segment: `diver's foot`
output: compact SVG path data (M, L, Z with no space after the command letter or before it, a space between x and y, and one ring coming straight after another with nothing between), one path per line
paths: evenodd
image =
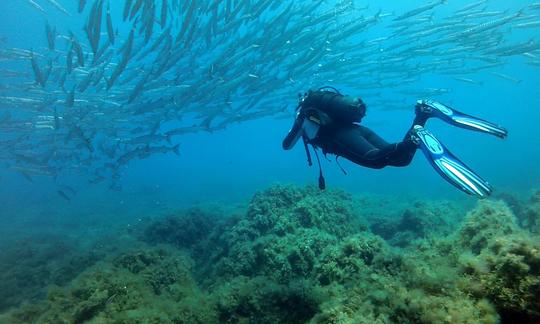
M412 129L410 130L408 135L406 139L413 143L417 146L419 146L421 141L418 132L424 128L422 126L415 123Z
M430 105L429 105L427 100L418 100L415 106L415 114L416 116L414 122L415 125L425 126L426 123L429 118L434 117L434 110L435 108Z
M432 117L436 117L455 126L462 128L487 133L502 138L506 138L508 134L507 130L500 126L482 119L462 113L448 106L434 100L428 99L418 100L416 106L415 105L418 124L423 126L427 120Z
M436 101L429 99L423 99L419 101L418 99L415 107L415 111L417 115L424 116L427 118L431 117L435 117L437 113L441 113L448 116L452 116L454 110L445 105Z

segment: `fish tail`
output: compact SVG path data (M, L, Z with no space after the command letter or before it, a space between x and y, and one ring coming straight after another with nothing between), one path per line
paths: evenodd
M180 153L179 148L180 144L178 144L173 147L173 151L176 155L180 155Z

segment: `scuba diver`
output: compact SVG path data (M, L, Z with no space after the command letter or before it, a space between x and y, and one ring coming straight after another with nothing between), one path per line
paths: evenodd
M492 191L491 185L475 173L455 156L432 134L424 128L428 119L434 117L456 126L490 134L504 139L508 132L502 127L481 119L462 113L448 106L433 100L418 100L415 107L415 117L412 125L401 142L390 144L368 128L359 124L366 114L366 106L361 99L341 94L338 90L332 87L324 87L298 96L300 100L293 126L283 141L283 148L290 151L301 137L302 138L310 167L312 163L308 145L312 145L319 165L319 189L325 189L325 183L317 150L319 147L325 156L329 153L336 155L336 163L339 157L343 157L359 165L370 168L379 169L389 166L403 167L410 164L418 148L422 150L432 166L447 181L465 193L483 198L489 196Z

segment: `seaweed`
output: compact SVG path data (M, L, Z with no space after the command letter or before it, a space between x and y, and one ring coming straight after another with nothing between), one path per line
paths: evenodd
M458 210L454 205L447 202L426 202L416 201L402 211L400 215L392 215L384 217L383 215L373 216L369 219L371 231L387 240L392 246L404 247L410 244L417 239L424 239L432 236L437 237L445 236L451 233L457 226L461 218Z
M46 287L51 284L62 285L69 282L85 269L92 265L104 256L94 251L82 251L72 243L68 243L64 238L54 235L44 235L23 239L18 239L7 248L0 250L0 312L17 305L24 301L41 299L46 293Z
M317 287L306 281L302 280L291 281L286 285L277 283L271 279L263 276L259 276L251 278L240 276L219 286L213 294L213 298L216 302L220 322L235 323L241 322L258 323L300 323L308 321L317 313L320 295L316 292Z
M354 197L340 190L320 191L313 187L303 188L279 185L255 194L244 212L226 215L195 209L152 221L144 231L131 233L141 240L129 248L121 248L66 282L50 286L46 299L36 298L0 317L0 321L46 323L50 322L179 323L486 323L540 322L540 238L534 227L518 219L511 208L503 201L489 200L480 202L464 216L448 202L422 202L404 203L392 210L388 200L375 197ZM523 213L537 211L540 200L535 193L532 198L522 203ZM377 216L376 207L383 208ZM394 222L391 215L399 215Z
M522 321L531 322L540 321L540 303L538 297L540 293L540 236L528 232L517 226L517 221L511 210L503 202L484 202L469 214L458 234L458 241L464 249L460 259L460 264L469 284L464 285L465 289L477 295L485 296L494 303L502 318L508 321Z
M31 318L33 322L44 323L81 323L90 321L99 322L156 322L203 323L216 322L215 313L210 303L205 303L205 298L196 298L202 296L191 276L192 261L187 255L169 248L149 248L123 253L112 259L103 261L88 269L66 287L54 287L50 288L47 298L38 305L25 306L11 313L11 318L23 322Z
M192 208L176 215L171 215L152 223L145 229L141 235L141 240L151 243L165 243L172 244L179 247L189 247L203 240L209 235L216 224L216 215L200 208Z

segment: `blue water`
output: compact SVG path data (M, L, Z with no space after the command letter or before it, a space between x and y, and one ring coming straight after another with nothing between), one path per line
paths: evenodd
M69 181L76 184L79 193L68 206L89 205L100 202L122 209L133 209L133 204L189 204L202 201L243 201L255 191L274 183L314 184L318 170L306 167L305 154L300 145L290 152L281 150L280 143L292 120L265 118L260 120L231 125L227 130L213 133L199 133L176 138L181 145L181 156L158 156L130 163L121 180L123 192L111 192L104 187L89 185L76 178ZM536 95L540 77L536 67L525 65L522 57L512 57L505 66L491 71L504 73L523 79L522 83L515 85L484 72L466 76L485 83L481 86L464 84L447 75L428 75L413 86L420 88L451 88L452 92L440 98L463 111L500 123L509 129L511 135L505 141L453 128L438 121L432 121L427 125L452 151L491 182L497 189L526 190L539 182L540 170L537 166L540 161L540 135L536 129L540 116L540 98ZM343 188L352 192L371 192L387 194L467 198L442 181L430 167L419 153L408 168L365 169L344 161L343 165L349 174L344 176L334 163L322 163L329 185ZM44 27L45 19L55 24L59 30L71 29L80 25L79 16L69 18L48 6L46 18L23 1L4 1L0 6L1 17L0 34L8 39L6 46L29 49L45 47ZM17 174L1 169L0 191L2 215L12 215L16 211L30 209L35 212L50 206L65 206L66 202L58 196L50 179L42 178L31 184ZM365 99L368 106L368 117L363 121L390 141L398 140L408 127L413 115L414 96L410 96L405 103L409 110L386 112L370 108L370 99ZM381 8L383 12L402 12L416 6L421 2L401 2L392 5L382 2L371 1L370 11ZM527 1L513 2L511 6L505 1L488 1L490 11L518 8L531 3ZM510 40L524 40L538 35L538 29L511 30ZM465 1L453 2L437 9L437 15L443 15L465 5ZM362 39L381 37L382 28L376 27L361 35ZM296 95L291 92L290 101L278 104L289 104L290 109L296 105ZM362 96L362 91L352 88L346 91L352 95ZM73 4L65 3L67 9L76 12ZM121 3L113 5L112 11L121 10ZM392 93L384 94L386 99L392 99Z
M73 164L66 163L57 177L35 176L31 182L12 168L18 163L11 155L13 148L0 144L0 250L11 251L21 242L38 242L43 234L57 235L66 245L73 243L83 251L103 248L99 240L132 243L132 229L152 219L157 219L194 206L203 206L226 215L244 210L255 193L277 184L291 184L301 187L317 185L318 165L308 167L304 147L298 143L293 150L284 151L280 145L291 126L297 101L297 93L284 85L288 95L282 102L271 102L274 106L286 107L289 114L230 124L226 129L175 136L171 144L180 144L180 154L158 154L142 159L135 159L120 168L119 177L114 180L115 190L111 187L112 177L99 184L88 183L91 166L79 166L78 172L69 172ZM533 60L524 54L501 58L505 65L465 75L424 73L413 83L399 84L381 89L366 89L341 82L339 74L332 76L334 82L321 82L310 76L297 82L305 84L305 90L325 85L337 86L344 93L363 98L368 107L367 116L362 122L390 142L400 141L414 119L414 106L419 96L400 93L431 88L452 90L435 98L466 113L503 125L509 132L509 137L503 140L487 135L460 129L438 120L430 120L427 126L453 153L494 186L496 197L504 192L527 200L531 191L540 186L540 95L540 66L527 64ZM389 167L379 170L365 168L343 159L339 161L348 174L343 174L334 157L321 158L328 189L341 189L358 197L385 197L371 202L379 204L381 215L402 214L400 207L419 201L450 201L452 216L458 215L452 226L465 216L464 208L474 206L478 200L456 189L442 179L419 150L410 166L403 168ZM48 50L44 26L47 21L65 35L71 30L85 46L85 51L90 52L82 27L88 14L90 2L83 14L77 14L77 1L56 0L74 15L69 18L57 10L47 1L39 1L47 13L36 11L27 0L2 0L0 4L0 49L19 48L41 53ZM368 1L369 8L360 13L366 17L381 13L386 16L375 25L349 38L348 44L389 36L392 30L388 26L394 17L425 4L424 1L377 1ZM25 71L27 75L21 78L0 77L0 97L18 95L4 89L5 85L35 83L29 59L19 60L0 60L0 72L7 70ZM501 46L532 40L538 45L540 38L540 28L512 28L510 23L496 29L505 37ZM485 11L517 12L534 1L517 1L487 0ZM435 7L432 22L436 23L451 15L458 9L474 1L458 0ZM120 23L124 1L111 1L111 12L119 32L118 39L123 42L130 29L128 23ZM0 123L0 143L17 135L16 131ZM399 101L398 109L386 110L380 101ZM540 10L527 10L528 21L539 21ZM496 77L492 72L505 74L520 80L518 84ZM360 74L352 83L365 84L376 81ZM140 126L140 119L134 117L125 121L133 128ZM58 193L67 186L74 189L68 199ZM463 77L482 83L478 85L459 81L454 77ZM322 7L329 8L341 1L327 0ZM399 42L401 36L385 42L386 46ZM0 106L0 121L4 109L12 111L14 107ZM34 142L36 152L47 145ZM81 155L84 150L72 150L73 157ZM209 61L222 53L209 52ZM529 55L540 57L540 47ZM162 125L161 132L177 125ZM188 116L182 125L192 125ZM156 27L154 33L159 36L161 29ZM102 38L106 38L106 30L102 29ZM366 207L371 213L377 207ZM142 60L140 66L151 62ZM418 57L420 63L427 58Z

